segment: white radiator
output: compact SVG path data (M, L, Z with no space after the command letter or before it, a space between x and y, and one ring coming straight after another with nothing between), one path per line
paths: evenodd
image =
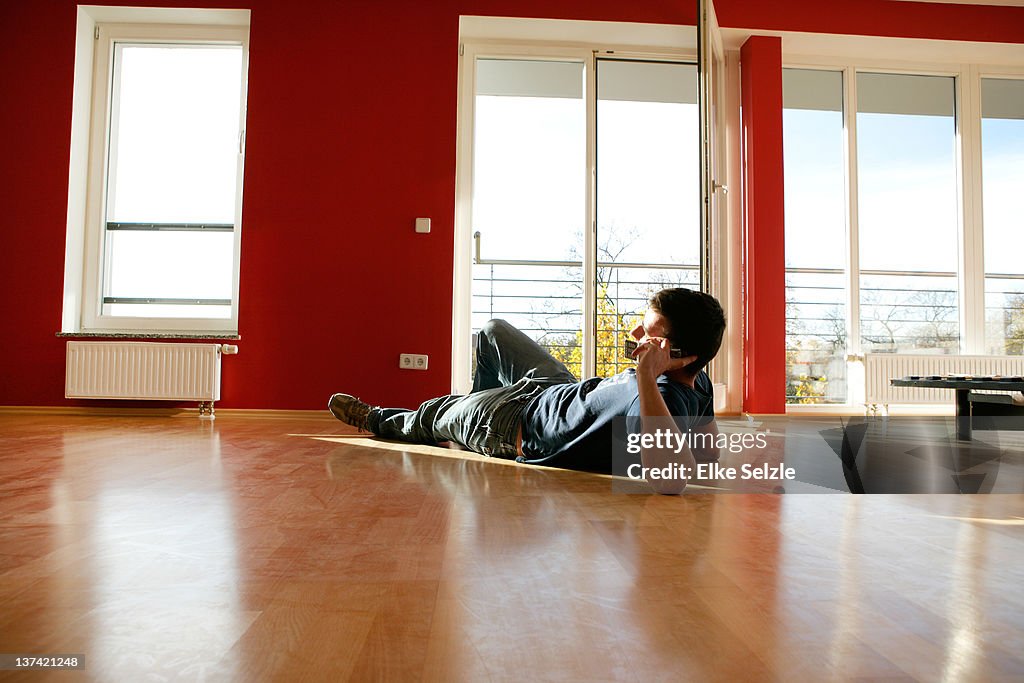
M212 402L220 399L221 362L221 344L192 344L125 342L83 342L69 341L67 345L66 398L190 400ZM237 347L225 347L225 352L234 352Z
M872 354L865 354L865 403L870 404L919 404L952 403L953 395L951 390L890 386L891 379L915 375L922 376L956 374L981 375L1024 375L1024 356L983 356Z

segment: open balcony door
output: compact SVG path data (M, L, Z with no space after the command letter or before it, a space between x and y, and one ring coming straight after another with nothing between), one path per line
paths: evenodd
M725 139L725 81L726 77L724 48L713 0L697 0L697 37L698 101L700 149L700 202L701 258L700 268L701 290L722 298L725 292L721 269L722 253L718 245L727 233L728 187L726 180L727 161ZM709 367L709 373L715 383L725 383L728 373L728 356L724 354ZM716 388L716 394L724 388Z
M715 173L724 168L722 146L714 143L715 118L721 118L722 46L712 9L703 7L705 96L698 95L696 26L640 28L625 24L591 48L481 41L465 45L460 63L460 143L457 199L453 353L453 388L463 394L471 384L472 333L489 318L502 317L516 325L583 377L618 373L626 362L619 350L621 339L646 304L649 286L682 286L719 293L716 245L723 183Z
M726 162L724 145L719 134L724 130L722 102L724 86L724 52L720 29L712 0L697 0L698 105L700 136L700 190L701 262L701 290L715 293L718 272L713 257L718 228L724 228L726 194L728 189L724 181Z

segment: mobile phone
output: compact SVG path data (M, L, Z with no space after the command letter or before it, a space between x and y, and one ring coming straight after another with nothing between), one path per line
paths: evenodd
M624 342L624 351L627 358L632 359L632 355L638 346L638 342L632 339L626 339ZM675 347L670 347L670 358L684 358L687 354L682 350Z

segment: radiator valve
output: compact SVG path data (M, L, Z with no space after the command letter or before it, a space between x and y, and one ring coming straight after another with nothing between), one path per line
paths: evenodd
M204 401L199 403L199 415L200 419L208 419L212 420L215 419L214 408L214 401Z

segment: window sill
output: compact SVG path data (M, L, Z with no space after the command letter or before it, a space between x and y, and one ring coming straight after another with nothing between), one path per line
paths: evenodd
M183 339L218 340L240 340L240 335L235 332L165 332L95 331L93 332L59 332L55 334L59 338L84 339L90 338L101 339Z

